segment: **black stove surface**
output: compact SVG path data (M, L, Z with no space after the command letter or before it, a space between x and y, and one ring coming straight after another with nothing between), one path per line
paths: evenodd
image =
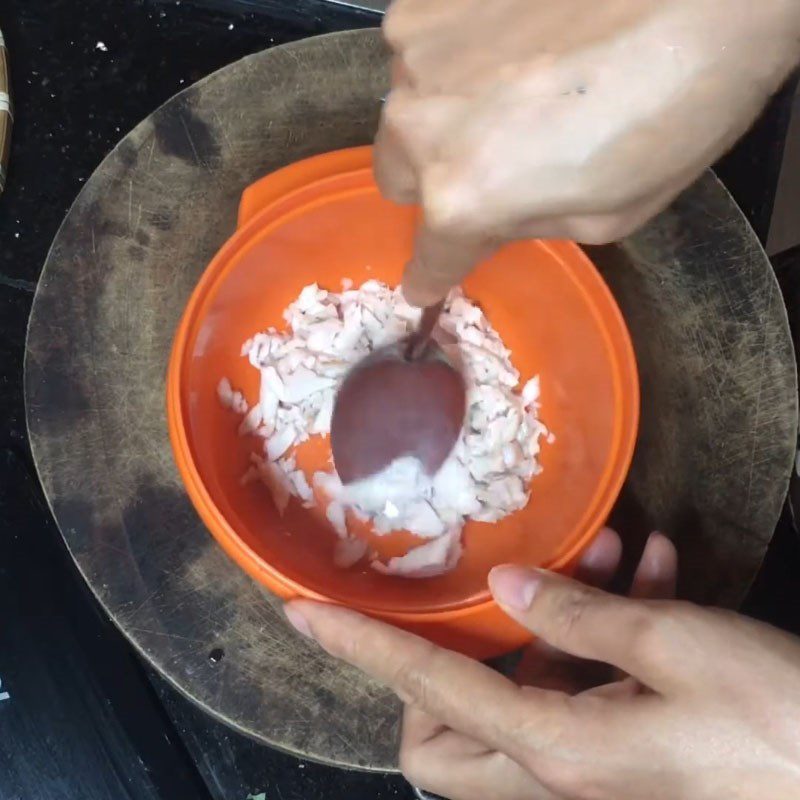
M214 798L220 800L343 800L412 798L411 790L399 777L350 773L301 762L234 733L193 706L143 665L97 606L67 554L38 485L27 444L22 388L22 365L27 319L40 270L55 232L80 187L120 137L176 91L243 55L308 35L377 23L375 17L319 0L161 0L39 0L4 0L0 9L0 26L9 45L16 115L8 183L0 202L0 627L0 796L5 800L99 800L127 798ZM786 98L780 98L747 141L722 164L721 173L761 236L765 234L785 126ZM786 513L748 604L748 611L798 632L798 589L793 580L800 562L800 545Z

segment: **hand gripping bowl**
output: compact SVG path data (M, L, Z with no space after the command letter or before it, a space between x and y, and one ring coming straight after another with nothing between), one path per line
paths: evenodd
M478 658L492 657L522 646L531 636L504 615L489 596L485 577L492 566L510 561L566 571L602 526L621 488L634 450L639 410L638 376L631 341L617 305L595 268L574 243L527 241L509 245L480 267L464 282L465 293L481 305L509 348L523 382L536 373L541 377L541 418L557 438L541 452L542 473L534 478L529 506L492 525L469 521L464 530L464 553L454 572L420 581L382 575L364 563L345 571L333 566L334 537L320 509L305 510L293 500L281 519L266 487L257 482L241 485L251 450L262 450L262 439L238 436L239 420L219 403L216 387L224 376L254 404L259 394L259 374L240 353L243 342L268 326L283 327L282 311L309 282L338 291L344 277L358 284L372 277L396 285L411 251L418 211L382 200L372 177L370 147L326 153L283 168L248 187L242 196L237 230L209 264L189 300L174 341L167 379L168 425L177 465L193 504L219 544L252 577L280 598L304 597L342 603ZM328 466L329 442L316 437L301 447L297 463L309 473ZM372 541L384 557L404 552L413 540L403 532Z

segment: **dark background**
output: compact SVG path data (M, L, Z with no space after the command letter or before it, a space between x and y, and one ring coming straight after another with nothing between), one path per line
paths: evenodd
M7 187L0 203L0 679L10 698L0 701L0 799L7 800L182 798L240 800L264 792L266 800L411 798L411 790L399 777L348 773L298 761L252 742L209 719L143 666L96 605L70 561L38 487L27 444L21 379L27 318L41 267L59 224L83 183L119 138L171 95L212 71L250 52L318 33L377 24L378 17L316 0L1 0L0 23L10 54L16 119ZM748 138L718 168L763 240L767 232L791 97L788 90L776 100ZM798 591L794 577L800 564L800 548L787 510L746 610L798 631ZM793 306L796 254L788 253L775 260Z

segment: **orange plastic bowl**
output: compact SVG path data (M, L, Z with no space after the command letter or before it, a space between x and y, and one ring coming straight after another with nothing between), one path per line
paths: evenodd
M532 481L532 499L526 508L493 525L469 522L464 529L464 555L454 572L428 581L383 576L364 564L345 571L333 567L334 536L320 509L306 510L293 501L281 519L265 486L240 483L252 450L262 451L262 440L238 435L239 419L220 405L215 388L224 376L254 404L259 394L259 375L240 354L242 343L259 330L283 326L282 311L309 282L339 291L344 277L358 284L372 277L396 285L411 251L418 211L382 200L372 177L370 147L324 154L292 165L253 183L242 195L237 230L208 266L190 299L175 338L167 380L168 425L178 468L197 511L221 546L250 575L283 599L300 596L345 604L482 659L507 652L525 643L531 637L502 613L487 593L487 572L506 561L566 570L602 526L622 485L633 453L638 423L638 380L632 344L618 308L596 269L574 243L530 241L511 244L479 267L463 285L468 296L479 302L511 351L523 381L538 373L541 379L541 418L557 438L541 452L542 473ZM328 466L329 441L316 438L299 449L298 463L308 471ZM414 540L406 533L371 540L384 557L404 551Z

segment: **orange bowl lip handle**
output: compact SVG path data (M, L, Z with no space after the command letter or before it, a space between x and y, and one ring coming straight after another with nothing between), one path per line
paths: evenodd
M285 199L286 195L297 189L306 188L312 182L331 177L331 159L337 162L336 175L372 167L372 145L363 145L320 154L308 158L300 162L295 162L267 174L244 189L239 204L237 218L237 230L242 228L263 210L278 198Z

